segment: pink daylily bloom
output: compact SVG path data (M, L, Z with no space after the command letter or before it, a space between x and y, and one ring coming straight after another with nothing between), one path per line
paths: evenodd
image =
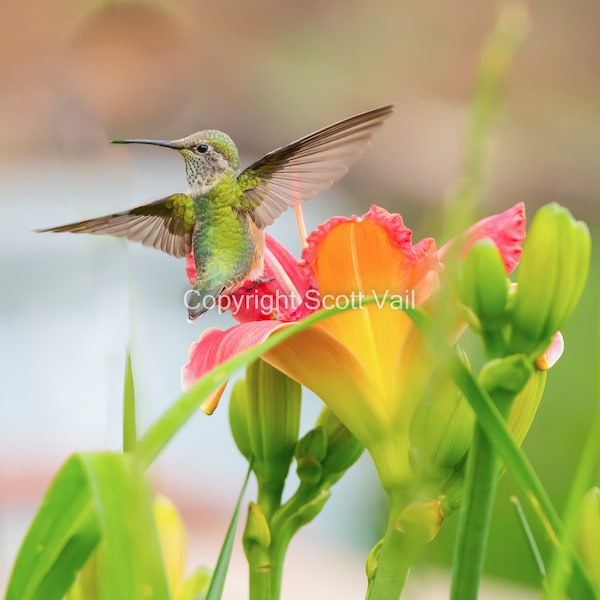
M401 308L422 305L438 288L448 244L438 251L434 239L427 238L415 244L400 215L373 206L363 217L333 217L309 235L301 261L295 261L283 247L268 236L264 278L274 277L272 282L261 284L249 291L243 288L233 296L252 299L236 312L233 301L228 301L233 314L241 323L225 331L209 328L190 349L189 362L183 368L183 383L185 390L199 378L226 359L264 340L275 331L316 310L343 302L355 308L319 322L280 344L264 356L266 360L316 393L333 411L353 434L369 449L383 481L395 486L410 471L407 432L409 416L422 397L432 372L423 338ZM509 210L480 221L455 242L462 245L459 254L464 256L474 242L485 237L495 241L509 272L517 264L525 234L524 205L518 204ZM297 300L270 304L265 312L258 300L278 294L285 298L290 295ZM222 388L201 407L209 413L215 410ZM388 301L362 305L360 300L376 295Z
M507 273L511 273L518 263L522 252L522 246L525 236L525 212L523 203L519 203L502 213L485 218L470 227L460 238L459 243L463 244L459 256L464 259L472 245L477 241L486 238L491 239L500 251ZM452 240L440 248L438 255L443 262L450 248L456 241Z

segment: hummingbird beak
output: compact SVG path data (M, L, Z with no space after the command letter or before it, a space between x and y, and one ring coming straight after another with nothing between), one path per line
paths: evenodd
M111 140L111 143L116 144L143 144L159 146L175 149L177 149L173 142L164 140L157 140L135 139L123 139L119 140Z

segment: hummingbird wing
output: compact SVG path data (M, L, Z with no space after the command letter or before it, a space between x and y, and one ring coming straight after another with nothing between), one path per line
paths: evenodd
M182 193L171 195L165 198L122 212L52 228L36 230L38 232L68 232L77 233L108 234L120 237L124 237L132 241L138 241L145 245L154 247L176 257L185 257L192 249L192 231L196 219L192 198Z
M340 121L269 153L243 171L237 179L245 193L240 209L250 211L257 226L262 228L273 223L276 218L290 207L295 206L328 188L345 174L352 163L359 158L374 132L393 111L394 105L387 105Z

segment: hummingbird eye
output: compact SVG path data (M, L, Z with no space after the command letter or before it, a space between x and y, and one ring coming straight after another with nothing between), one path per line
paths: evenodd
M201 154L208 152L209 148L210 147L206 144L201 144L196 147L197 152Z

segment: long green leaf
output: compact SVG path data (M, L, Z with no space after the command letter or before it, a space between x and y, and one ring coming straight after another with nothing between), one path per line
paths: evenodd
M123 452L130 452L134 451L137 439L136 424L136 417L135 394L134 382L132 370L131 355L127 351L125 370L123 398Z
M77 571L84 563L101 538L100 522L92 508L92 499L87 486L85 474L77 458L73 457L66 462L53 481L22 545L13 570L6 596L6 600L24 600L42 597L39 593L44 592L49 600L61 597L71 584ZM54 571L53 580L49 581L50 571Z
M211 580L209 588L206 596L206 600L220 600L222 595L232 552L241 505L244 496L251 472L251 466L250 464L236 504L233 515L224 540Z
M97 549L97 599L102 600L125 598L131 600L167 600L169 595L153 518L150 495L141 466L133 456L105 452L75 455L68 459L53 481L26 536L16 560L6 595L6 600L61 600L71 585L77 573L84 565L94 550Z

